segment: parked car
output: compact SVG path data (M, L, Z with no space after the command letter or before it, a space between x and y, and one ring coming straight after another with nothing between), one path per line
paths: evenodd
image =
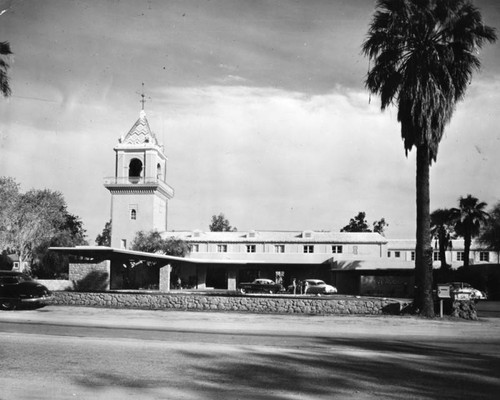
M277 293L283 290L283 286L281 284L277 283L270 279L264 279L260 278L255 280L252 282L240 283L238 286L239 291L242 293Z
M24 305L40 306L45 305L46 301L50 299L52 295L50 291L43 285L37 282L25 274L13 271L0 271L0 310L11 310Z
M469 283L463 282L448 282L450 283L446 283L450 286L450 292L457 291L459 291L463 293L470 293L471 299L476 301L480 300L484 300L488 299L486 293L472 287Z
M337 288L331 285L327 284L322 280L316 279L307 279L302 282L303 286L302 287L302 293L307 294L330 294L337 293ZM289 292L293 293L293 284L287 288ZM300 289L297 287L296 293L300 293Z

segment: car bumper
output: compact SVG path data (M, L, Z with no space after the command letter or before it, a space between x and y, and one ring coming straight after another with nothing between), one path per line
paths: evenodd
M42 296L44 297L25 298L23 298L19 299L20 302L24 304L43 303L45 303L49 301L54 297L52 296Z

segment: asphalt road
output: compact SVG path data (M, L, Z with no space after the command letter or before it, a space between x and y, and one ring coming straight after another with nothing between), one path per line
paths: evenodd
M500 390L500 318L483 318L478 322L443 320L424 320L408 317L364 317L276 316L252 314L124 310L50 306L43 309L0 313L0 399L277 399L466 399L496 399Z

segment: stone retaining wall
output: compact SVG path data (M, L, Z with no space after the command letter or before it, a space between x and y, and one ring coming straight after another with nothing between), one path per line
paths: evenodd
M73 289L73 282L70 280L45 279L44 279L36 279L37 282L45 286L50 290L53 291L57 291L68 290Z
M228 311L262 313L291 314L319 314L324 315L353 314L368 315L391 314L399 314L408 303L392 299L357 298L337 299L315 297L255 296L232 296L189 294L128 293L106 292L95 293L77 292L54 292L54 297L51 303L61 305L74 305L98 307L117 308L151 309L158 310L165 309L203 311Z

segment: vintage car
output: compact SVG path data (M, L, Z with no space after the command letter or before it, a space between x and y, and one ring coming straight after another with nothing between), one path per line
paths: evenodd
M450 286L450 291L453 292L469 293L472 300L484 300L488 299L486 293L472 287L469 283L463 282L450 282L446 284Z
M0 310L12 310L24 305L24 306L29 305L33 307L37 307L45 305L46 301L51 298L51 292L43 285L37 282L28 276L20 272L10 271L0 271Z
M331 285L327 284L322 280L316 279L307 279L302 282L302 288L296 287L296 293L311 294L330 294L337 293L337 288ZM293 284L287 288L289 292L293 293Z
M280 292L284 289L281 284L277 283L270 279L264 279L260 278L253 281L254 282L240 283L238 286L238 290L242 293L276 293Z

